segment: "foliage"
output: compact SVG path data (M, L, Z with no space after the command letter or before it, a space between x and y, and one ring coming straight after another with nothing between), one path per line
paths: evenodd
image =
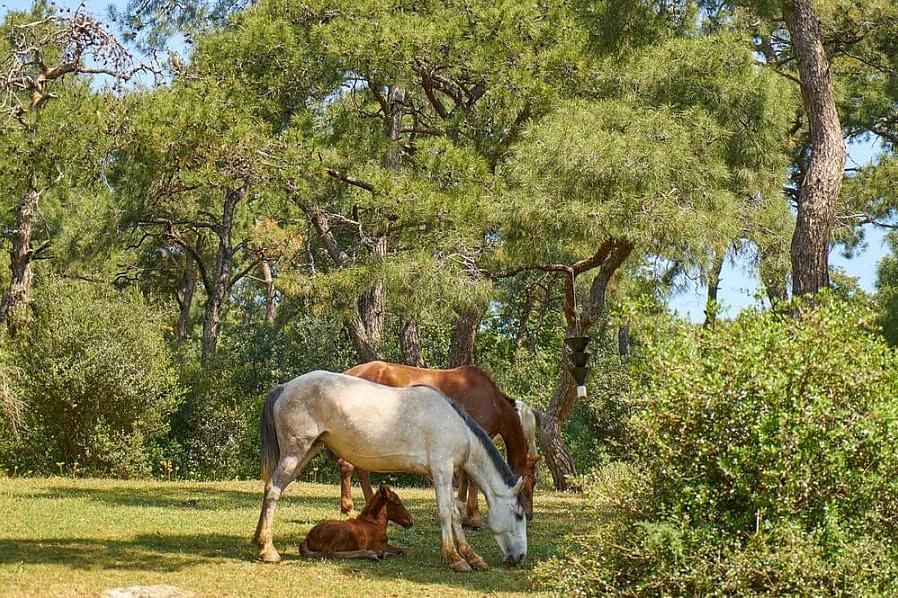
M107 288L80 281L48 280L37 289L35 319L26 336L16 348L16 364L21 370L20 388L23 396L28 397L23 436L13 452L5 454L3 460L8 469L54 472L60 462L70 467L77 463L84 472L128 477L148 475L158 453L156 442L168 433L169 417L179 402L181 393L160 326L160 313L134 292L119 293Z
M894 591L896 552L891 539L896 531L898 406L895 402L898 358L877 333L874 310L861 300L849 301L823 296L817 305L803 305L800 320L774 312L747 312L730 323L656 340L647 351L648 369L640 393L644 406L630 421L636 464L626 467L610 466L597 475L593 491L599 518L591 535L573 542L563 560L547 566L537 576L542 582L593 594L718 595L771 593L881 595Z
M898 258L895 254L898 246L898 240L894 234L889 234L887 238L891 252L882 258L877 267L876 299L880 312L880 320L885 338L892 347L898 345Z

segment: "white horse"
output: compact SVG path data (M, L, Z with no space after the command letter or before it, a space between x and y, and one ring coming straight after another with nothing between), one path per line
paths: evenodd
M452 478L455 471L462 470L472 477L485 494L489 505L487 524L508 563L517 564L524 560L527 550L526 519L517 498L524 480L514 476L484 431L452 400L431 387L392 388L350 376L322 371L312 371L277 387L269 394L260 419L262 447L262 472L265 490L255 537L263 562L277 562L281 558L273 544L272 524L277 501L286 486L293 481L322 446L369 472L406 472L430 476L433 480L442 534L442 555L453 570L487 569L487 564L467 543L461 526L461 515L452 497Z

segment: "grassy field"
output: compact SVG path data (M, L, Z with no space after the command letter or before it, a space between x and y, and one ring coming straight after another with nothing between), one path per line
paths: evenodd
M174 482L52 478L32 479L0 478L0 593L7 595L72 596L98 595L107 588L168 583L204 596L265 595L308 596L422 596L515 595L528 592L528 573L534 562L551 554L559 538L576 523L581 502L575 497L544 492L536 496L536 511L530 530L528 563L517 570L502 566L499 550L488 531L468 533L469 540L491 566L489 572L453 573L439 561L439 532L432 490L397 489L417 523L409 531L390 525L390 539L411 549L408 555L381 562L305 560L298 557L297 546L307 531L320 520L338 517L338 486L303 483L293 483L280 503L275 522L275 542L285 561L277 565L265 565L255 561L256 551L249 541L258 517L261 482L178 483Z

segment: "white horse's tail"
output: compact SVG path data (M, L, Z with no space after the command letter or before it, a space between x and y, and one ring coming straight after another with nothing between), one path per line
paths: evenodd
M263 406L260 418L261 464L262 479L266 482L271 478L280 458L280 450L274 421L273 406L284 390L284 385L279 385L270 391Z

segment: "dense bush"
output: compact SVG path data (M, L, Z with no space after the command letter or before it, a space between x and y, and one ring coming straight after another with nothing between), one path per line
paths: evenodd
M873 326L875 311L866 304L823 298L817 307L804 306L800 319L772 312L750 312L710 330L686 331L648 346L644 385L639 393L643 406L629 422L635 466L604 469L592 483L594 508L600 515L590 536L575 539L560 558L537 571L538 583L588 594L692 595L795 594L883 595L897 590L898 564L893 538L898 528L898 359Z
M203 479L254 478L259 475L259 452L258 423L261 406L269 390L277 384L314 369L342 371L354 364L352 348L338 321L328 317L317 317L301 309L279 326L267 326L260 319L261 313L250 305L233 313L245 316L220 343L215 355L201 362L191 348L186 349L181 370L183 386L188 389L186 398L175 419L173 434L173 460L180 476ZM311 476L316 467L329 467L336 473L332 459L323 458L306 468Z
M3 460L8 469L58 472L60 467L74 467L77 462L82 471L120 477L147 475L159 456L158 441L167 434L170 413L177 407L180 396L177 380L163 336L163 327L157 312L136 292L120 293L100 285L66 280L46 280L36 291L34 321L16 348L19 395L24 402L24 433L20 440L6 445Z

